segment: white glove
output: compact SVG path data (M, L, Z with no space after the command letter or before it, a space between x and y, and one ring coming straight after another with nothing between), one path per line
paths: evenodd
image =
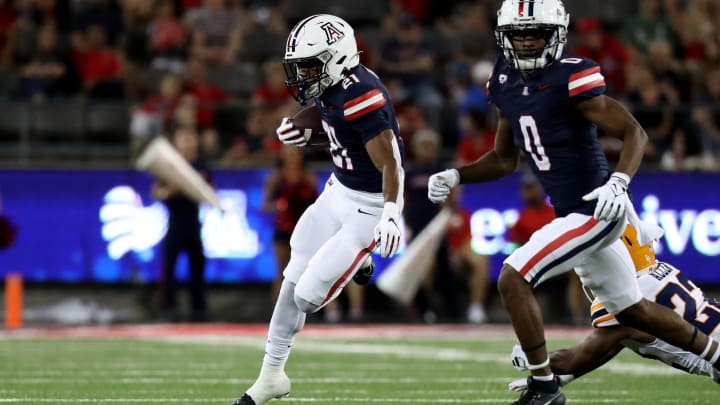
M514 368L519 371L527 371L528 360L526 355L522 348L519 344L513 346L511 357L511 361Z
M593 215L595 219L610 221L615 221L623 217L625 213L627 200L626 193L630 179L628 175L620 172L614 172L611 176L607 183L597 188L584 196L582 200L589 201L597 199L597 204Z
M431 202L437 204L445 202L452 189L458 185L460 180L459 172L455 169L449 169L444 171L434 174L429 178L428 185L428 197Z
M376 226L374 230L374 236L379 252L383 258L390 257L396 253L399 247L401 234L400 227L400 213L397 205L393 202L385 202L384 209L380 221Z
M283 144L301 147L306 145L311 136L312 130L308 129L302 130L294 126L292 120L288 117L283 117L281 124L277 127L276 132L279 139Z

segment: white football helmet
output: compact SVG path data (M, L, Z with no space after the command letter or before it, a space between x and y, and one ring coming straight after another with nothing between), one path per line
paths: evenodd
M340 82L346 75L348 71L359 64L359 55L353 29L348 23L339 17L327 14L319 14L305 18L293 27L287 39L283 64L287 79L285 83L295 99L304 105L307 101L318 97L328 88Z
M566 11L562 0L504 0L498 12L498 25L495 33L498 46L503 50L505 57L517 69L521 71L531 71L541 69L561 57L567 38L567 32L569 21L569 15ZM533 55L521 55L514 49L512 41L513 35L527 35L544 38L546 43L544 48Z

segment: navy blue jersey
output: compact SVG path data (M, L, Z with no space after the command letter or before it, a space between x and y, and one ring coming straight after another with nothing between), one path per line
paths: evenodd
M376 193L382 192L382 173L375 167L364 145L385 130L389 129L393 131L399 147L400 161L402 165L403 146L394 110L388 92L377 76L372 71L360 65L352 69L343 81L327 89L315 102L323 118L323 126L330 140L330 150L334 165L334 174L341 183L347 187L355 190Z
M597 139L596 127L582 116L575 108L576 103L601 95L605 92L605 82L599 66L591 60L582 58L565 58L553 63L526 79L501 56L496 63L488 84L489 98L501 111L512 129L514 144L525 153L530 166L548 195L559 216L575 212L592 215L596 201L584 202L581 197L606 182L609 176L607 160Z

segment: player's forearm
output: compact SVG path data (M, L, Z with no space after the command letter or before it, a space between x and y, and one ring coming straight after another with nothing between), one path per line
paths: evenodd
M494 150L487 153L473 163L457 168L460 176L460 183L463 184L493 181L508 175L515 171L518 163L517 158L503 158Z
M553 373L558 374L571 374L575 375L575 365L573 361L576 353L573 349L562 349L550 353L550 365Z
M622 137L623 141L623 145L616 171L627 174L631 178L637 173L643 158L645 147L647 143L648 137L644 130L638 125L628 125L625 129Z
M551 368L554 374L567 374L572 375L577 378L594 370L606 363L621 351L623 346L619 346L606 353L591 352L584 350L580 350L576 347L571 349L563 349L550 353Z
M397 165L394 161L384 164L382 172L383 174L383 193L385 202L392 202L397 203L400 193L400 182L401 174L403 169Z
M581 342L570 348L557 351L551 353L551 367L553 371L558 374L572 374L576 376L580 376L598 368L604 364L620 352L623 347L620 342L629 335L631 328L617 327L596 329Z

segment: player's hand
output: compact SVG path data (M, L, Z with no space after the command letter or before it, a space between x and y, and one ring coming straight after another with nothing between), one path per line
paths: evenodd
M597 200L597 204L593 215L597 220L615 221L623 217L625 213L627 199L626 195L627 189L630 179L625 173L615 172L611 176L607 183L597 188L583 197L585 201Z
M527 371L528 360L526 355L519 344L513 346L511 357L511 361L514 368L519 371Z
M295 126L289 117L283 117L281 124L277 127L276 132L279 139L283 144L301 147L306 145L310 137L312 131L308 130L303 130Z
M458 185L460 180L459 172L455 169L449 169L444 171L434 174L429 178L428 185L428 197L431 202L437 204L445 202L452 189Z
M385 202L384 209L380 221L376 226L374 230L374 237L380 254L383 258L390 257L396 253L400 245L400 238L401 234L400 227L400 215L398 207L394 202Z
M525 378L519 379L512 381L508 384L508 390L514 392L522 393L528 390L528 379L526 376Z

